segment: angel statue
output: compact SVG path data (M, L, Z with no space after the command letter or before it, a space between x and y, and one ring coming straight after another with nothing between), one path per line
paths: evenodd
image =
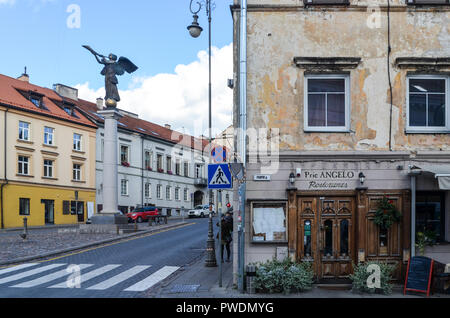
M105 76L105 91L106 89L105 103L107 107L116 107L120 99L117 86L118 82L117 75L123 75L126 71L131 74L139 68L135 65L128 59L124 57L120 57L117 62L117 56L111 53L108 57L97 53L90 46L84 45L82 46L90 51L95 57L98 63L105 65L102 71L101 70L101 75Z

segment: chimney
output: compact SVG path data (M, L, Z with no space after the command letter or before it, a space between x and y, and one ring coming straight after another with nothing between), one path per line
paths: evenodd
M98 111L99 110L103 110L104 106L104 102L103 98L97 98L96 103Z
M78 89L74 88L61 84L54 84L54 91L61 96L75 100L78 100Z
M27 73L27 69L25 66L24 72L21 76L17 78L18 80L23 81L29 83L29 75Z
M166 124L163 126L167 129L171 130L171 125L167 124Z

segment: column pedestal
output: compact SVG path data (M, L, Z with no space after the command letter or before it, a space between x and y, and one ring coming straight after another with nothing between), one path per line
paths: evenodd
M103 210L91 217L92 224L110 225L123 224L127 224L129 219L118 210L118 141L117 122L122 116L117 110L116 108L107 108L106 110L100 111L97 113L104 117L104 149L103 172Z

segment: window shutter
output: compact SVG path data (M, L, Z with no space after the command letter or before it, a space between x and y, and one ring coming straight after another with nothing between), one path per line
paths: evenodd
M70 201L63 201L63 215L69 215L71 211L70 210Z

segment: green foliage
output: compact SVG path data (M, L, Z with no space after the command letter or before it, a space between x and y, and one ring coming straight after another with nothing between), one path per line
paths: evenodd
M395 266L386 263L374 261L370 261L365 263L361 263L357 265L353 265L354 273L349 276L352 281L352 290L354 291L370 293L375 293L380 292L384 294L391 294L392 290L392 285L390 282L392 279L392 275L395 269ZM368 284L369 275L373 274L373 271L368 270L368 265L375 264L379 266L380 270L380 288L370 288Z
M380 227L384 229L388 229L395 223L400 221L402 216L400 212L393 203L393 201L388 199L387 197L383 197L380 201L377 207L375 214L374 223Z
M254 283L256 288L261 292L270 293L282 293L297 292L307 290L311 288L313 281L314 272L313 272L311 264L306 262L300 263L293 262L287 257L284 261L279 261L275 259L263 263L253 264L257 266L255 279Z
M431 246L435 244L437 236L436 232L431 230L426 230L423 232L420 231L416 233L416 246L419 250L421 255L425 254L424 253L425 247L427 245Z

